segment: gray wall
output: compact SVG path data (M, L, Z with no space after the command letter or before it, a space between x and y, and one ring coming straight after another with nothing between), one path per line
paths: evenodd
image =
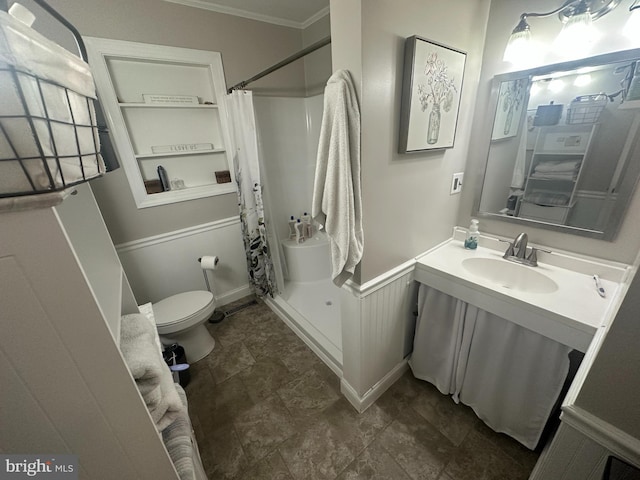
M638 403L640 396L640 325L638 321L638 313L640 309L640 276L636 274L613 323L584 382L583 386L576 400L576 405L634 437L640 440L640 409Z
M637 188L624 223L615 241L611 242L583 238L558 232L547 231L527 226L515 225L490 219L481 219L480 226L481 231L514 238L522 230L528 231L530 241L558 249L632 264L640 247L640 216L636 213L640 208L640 194ZM488 120L486 114L491 80L494 75L519 69L501 60L510 31L515 27L521 13L531 10L531 2L526 0L492 0L484 48L482 71L478 92L474 125L480 125ZM470 221L474 198L481 182L481 167L486 157L486 151L481 151L480 128L475 128L471 135L468 164L465 175L466 183L464 187L457 223L465 227ZM602 38L594 45L589 55L593 55L633 48L633 44L619 33L628 16L627 6L622 4L615 11L596 21L595 25L602 34ZM552 40L560 30L560 22L554 18L530 19L532 34L542 48L538 65L557 63L564 60L557 56L551 46ZM558 7L558 2L554 0L542 0L535 5L535 11L547 11Z
M359 280L365 282L412 258L449 237L456 222L460 196L449 194L452 174L464 170L468 151L475 96L480 69L485 20L489 10L489 0L464 0L448 3L431 0L405 0L401 2L388 0L342 0L331 2L334 69L345 68L351 71L359 85L362 117L361 175L362 179L365 245ZM398 154L398 135L405 38L418 35L468 53L455 144L452 149L426 153Z
M279 26L157 0L54 0L49 3L70 21L84 35L221 52L228 87L248 78L301 49L303 44L303 30ZM122 168L92 182L92 186L113 240L117 244L238 215L236 194L230 194L137 210ZM304 62L296 62L254 83L251 88L258 94L275 93L286 95L305 95ZM50 38L75 52L73 41L65 29L29 0L22 3L37 14L37 19L34 27Z
M306 91L306 96L311 96L323 93L327 81L332 72L331 67L331 45L327 45L304 57L304 68ZM303 40L304 48L330 35L330 16L327 15L308 27L303 32Z

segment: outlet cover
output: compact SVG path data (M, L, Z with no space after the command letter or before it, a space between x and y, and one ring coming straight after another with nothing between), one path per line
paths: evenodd
M460 173L454 173L452 178L451 191L452 196L454 194L460 193L462 189L464 173L462 172L458 172Z

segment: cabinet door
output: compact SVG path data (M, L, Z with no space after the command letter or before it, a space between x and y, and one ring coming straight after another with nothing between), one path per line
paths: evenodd
M233 192L236 190L232 158L229 153L230 141L225 103L225 86L220 53L95 38L87 38L86 41L100 99L107 116L107 123L113 133L115 146L128 179L137 207L141 208ZM160 167L166 172L167 182L161 182Z

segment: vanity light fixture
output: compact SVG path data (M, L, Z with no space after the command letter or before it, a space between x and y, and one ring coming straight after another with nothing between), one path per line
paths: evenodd
M531 46L531 30L527 20L529 18L557 16L559 20L563 23L563 27L555 42L555 48L571 54L586 46L594 40L595 34L592 25L594 21L615 9L622 0L566 0L562 5L555 9L547 12L530 12L521 14L519 22L512 32L505 49L503 60L509 62L516 63L530 54ZM625 29L631 36L640 39L640 0L634 0L628 10L632 13Z
M585 0L581 0L575 6L570 16L568 16L559 34L554 43L554 47L564 56L569 56L574 52L579 52L593 42L595 36L592 21L592 15L589 6Z

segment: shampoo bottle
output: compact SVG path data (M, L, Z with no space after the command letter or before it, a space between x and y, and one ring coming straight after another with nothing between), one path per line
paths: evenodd
M464 247L467 249L476 249L478 244L478 239L479 235L478 224L479 223L477 219L472 219L471 224L468 230L467 236L464 243Z
M288 221L289 229L289 239L295 239L296 237L296 223L294 217L295 216L290 216L290 220Z
M303 233L303 224L302 224L300 219L297 219L297 221L295 225L296 235L295 239L296 243L303 243L305 239Z
M306 213L308 212L304 212L304 214L301 218L303 226L303 234L306 240L313 236L313 231L312 227L311 216Z

